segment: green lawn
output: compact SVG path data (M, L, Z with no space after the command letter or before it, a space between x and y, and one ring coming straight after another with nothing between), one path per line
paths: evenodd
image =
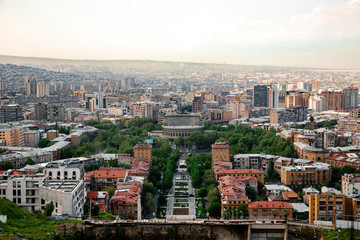
M178 203L189 202L189 199L187 198L176 198L175 197L174 202Z

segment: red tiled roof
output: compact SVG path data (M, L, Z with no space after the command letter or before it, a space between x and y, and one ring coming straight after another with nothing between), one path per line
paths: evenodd
M26 173L23 171L16 171L16 170L12 172L11 175L23 175Z
M97 170L89 172L86 173L85 177L88 178L91 176L92 176L95 178L125 178L126 174L127 171L124 169L120 169L122 170Z
M249 209L254 208L293 208L291 204L289 203L277 201L259 201L255 202L249 203L248 207Z
M110 199L111 204L120 204L118 205L125 204L137 204L140 199L140 196L142 185L139 185L139 182L135 181L134 181L126 183L120 184L119 185L117 190L124 190L122 191L117 191L115 196L114 196Z
M232 173L247 174L252 174L250 173L259 174L264 173L263 171L256 169L228 169L223 172L225 173Z
M107 204L103 202L97 201L92 201L92 203L95 207L96 204L99 208L99 211L102 212L106 212Z
M97 191L92 191L94 192L88 192L87 194L87 198L95 199L97 197L98 193Z

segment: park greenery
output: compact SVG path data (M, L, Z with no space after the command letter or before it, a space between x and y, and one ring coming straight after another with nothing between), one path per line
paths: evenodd
M97 136L93 140L87 139L78 147L67 147L63 149L62 154L63 158L69 158L73 157L86 156L94 154L101 152L108 153L118 153L133 154L133 147L139 142L145 140L148 136L148 132L161 127L161 125L153 125L151 118L135 118L115 124L109 121L98 122L93 120L87 124L93 126L99 129Z
M207 209L204 208L206 204L202 204L200 211L203 215L207 211L211 217L220 217L221 213L220 193L217 187L217 183L215 178L214 173L211 168L212 164L212 159L211 154L200 154L198 155L194 154L190 154L186 160L187 166L187 170L190 174L192 182L193 188L198 189L197 196L201 198L201 202L205 202L204 200L205 196L207 199L208 205Z
M225 141L230 145L230 150L231 154L245 153L243 154L252 153L263 153L288 157L296 157L294 147L290 144L288 140L284 139L277 135L274 129L267 131L260 128L253 128L243 125L216 125L210 122L205 122L204 126L206 130L212 130L212 132L206 132L203 134L197 131L190 134L188 141L189 146L193 145L198 149L210 149L212 144L216 142Z
M330 128L336 125L337 125L337 121L332 120L323 122L315 123L314 120L312 121L308 122L310 123L299 124L291 126L291 128L299 129L312 130L320 128Z

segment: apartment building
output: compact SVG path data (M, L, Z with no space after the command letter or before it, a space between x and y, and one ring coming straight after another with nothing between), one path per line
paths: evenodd
M295 107L285 109L275 110L274 110L270 112L270 123L277 124L282 124L286 122L297 122L306 120L307 115L307 111L305 107L303 106L297 106Z
M249 203L249 199L246 195L246 186L253 187L257 192L257 179L254 177L244 177L246 176L239 177L229 176L219 177L219 190L221 197L221 215L223 216L225 211L230 210L236 210L240 205Z
M83 216L83 206L85 202L85 186L83 180L55 180L51 181L45 181L43 185L39 189L39 199L41 210L44 210L46 204L53 202L54 208L53 215L62 214L67 214L70 216L79 217Z
M317 185L321 185L326 182L330 182L331 178L331 169L330 165L323 163L315 162L310 165L304 166L289 166L281 168L281 182L286 185L291 186L296 186Z
M118 216L122 219L130 219L141 220L141 202L142 182L136 181L131 181L129 182L120 184L115 192L114 196L111 198L110 203L112 207L113 214Z
M0 128L0 141L4 141L7 147L21 147L25 146L24 137L24 132L23 128L19 127L6 127L4 128Z
M35 130L30 130L32 131L28 131L24 132L24 142L25 147L31 147L36 148L38 145L40 138L40 132Z
M340 119L338 122L337 127L337 131L340 132L348 132L359 133L360 131L360 120L352 120Z
M284 185L272 184L268 184L270 185L265 185L266 192L267 196L272 196L281 195L279 194L283 191L291 191L291 188L288 187Z
M229 146L226 142L219 142L212 145L212 160L213 162L217 160L228 161L230 161L230 157Z
M274 161L279 157L267 154L263 154L259 153L261 154L240 154L234 155L234 169L258 169L267 172L269 168L272 169Z
M218 181L220 177L224 176L243 177L241 176L253 177L257 178L260 182L264 183L264 172L260 170L256 169L223 169L220 171L215 171L216 178Z
M334 167L342 168L347 165L350 166L354 167L356 169L360 169L360 160L359 153L345 153L341 152L339 153L331 153L329 157L325 158L324 162Z
M259 218L259 219L264 218L286 219L290 219L292 218L293 208L291 204L286 202L274 201L256 201L258 202L253 202L248 204L249 217L254 219Z
M138 142L134 147L134 158L137 159L145 159L151 161L152 147L150 144L142 142Z
M39 189L43 184L45 177L43 173L38 175L14 175L9 177L7 181L7 187L6 191L7 193L6 198L11 201L15 202L19 206L27 209L30 211L41 210L41 203L39 197Z
M128 175L128 171L126 169L117 167L102 167L98 170L92 171L86 173L85 176L86 188L87 190L96 191L100 191L105 188L109 188L111 187L116 189L119 184L125 182L126 179Z
M309 204L309 200L310 196L316 195L320 194L320 190L319 192L316 188L312 187L307 187L309 188L303 188L303 191L302 192L304 193L303 198L303 200L305 204Z
M6 105L0 106L0 123L5 123L19 121L23 120L23 116L21 107L17 104L9 104L11 105Z
M321 190L321 194L317 195L309 195L309 221L312 225L316 220L323 221L332 221L334 224L336 220L352 220L346 217L352 214L352 204L351 199L349 199L343 194L341 192L334 189L323 187Z
M358 174L348 174L346 173L342 176L341 181L342 189L342 193L346 195L347 196L355 195L359 195L360 193L360 175Z
M306 143L302 142L295 142L294 145L294 147L299 157L299 158L308 160L317 161L324 161L324 159L328 156L329 152L328 150L323 150L325 149L313 147Z
M46 171L45 169L46 179L51 180L82 180L84 177L84 165L78 160L73 160L70 159L59 162L51 162L46 165Z

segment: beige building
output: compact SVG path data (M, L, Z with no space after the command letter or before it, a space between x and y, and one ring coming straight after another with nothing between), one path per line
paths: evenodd
M360 120L349 120L341 119L343 120L339 120L338 123L337 128L338 132L352 132L359 133L360 131ZM353 115L352 117L354 117Z
M36 148L38 145L40 138L40 132L35 130L31 130L33 131L28 131L24 132L24 137L25 147L32 147Z
M58 130L49 130L47 133L47 138L50 140L52 140L58 137L59 133Z
M301 185L299 186L306 185L321 185L327 182L329 183L331 179L331 168L329 164L322 163L318 162L313 163L305 166L292 166L282 167L281 172L281 182L286 185L294 186Z
M6 142L6 146L11 147L22 147L25 145L24 142L24 132L22 128L18 127L10 127L12 128L8 128L0 129L0 141L4 141Z
M217 160L228 161L230 161L230 157L229 146L226 142L219 142L212 145L212 160L213 162Z
M309 195L309 221L311 225L316 221L332 221L334 224L336 220L352 220L352 199L349 199L339 191L324 187L323 186L321 195Z
M260 201L256 202L253 202L248 205L249 213L249 217L252 218L268 218L283 219L287 219L287 218L291 219L292 217L293 208L291 204L286 202L274 201Z
M39 82L37 85L37 97L41 97L48 96L50 93L49 87L49 83L45 82Z
M143 159L151 161L152 146L150 144L146 143L144 143L140 142L134 146L134 158L137 159Z

